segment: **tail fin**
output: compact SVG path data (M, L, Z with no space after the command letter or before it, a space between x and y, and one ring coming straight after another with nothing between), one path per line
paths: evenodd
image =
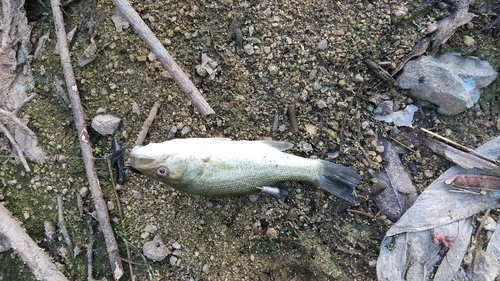
M319 187L324 190L342 199L351 203L356 202L357 198L354 193L354 187L358 185L361 181L361 177L353 170L344 166L326 161L322 160L321 161L323 168L323 173L319 179Z

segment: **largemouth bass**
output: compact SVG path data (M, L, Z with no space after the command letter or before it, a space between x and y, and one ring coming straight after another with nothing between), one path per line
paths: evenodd
M318 159L308 159L282 152L291 148L293 144L282 141L233 141L229 139L211 138L193 138L191 139L176 139L160 143L151 143L142 147L135 147L130 154L130 166L136 171L184 192L206 196L220 196L249 194L259 192L262 186L268 186L280 182L291 181L308 182L345 200L351 202L356 200L353 189L361 180L360 176L353 170L341 165Z

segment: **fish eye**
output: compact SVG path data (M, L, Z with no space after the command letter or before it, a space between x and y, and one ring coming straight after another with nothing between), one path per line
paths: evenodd
M167 177L168 175L168 169L165 167L161 167L157 169L156 174L158 177L163 178Z

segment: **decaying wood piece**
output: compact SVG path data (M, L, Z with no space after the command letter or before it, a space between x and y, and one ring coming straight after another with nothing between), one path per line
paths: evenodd
M100 227L104 237L108 255L115 280L120 279L123 274L123 267L115 237L111 226L106 204L99 183L93 160L93 153L81 104L69 53L62 13L60 7L60 0L51 0L51 4L53 13L56 33L60 49L61 62L69 96L71 102L75 123L77 130L86 172Z
M158 38L154 34L140 17L127 0L113 0L113 2L122 13L125 18L129 21L136 32L148 45L153 52L172 77L199 111L202 116L207 117L215 115L214 111L207 102L189 78L175 61L164 47Z
M25 230L19 223L1 203L0 206L0 235L12 248L21 258L31 270L32 272L38 280L57 281L68 281L64 274L59 271L55 265L50 259L48 255L35 243L25 231Z
M479 169L486 172L491 175L495 175L500 176L500 167L497 165L485 159L480 158L474 155L462 151L452 147L446 144L433 139L424 139L424 143L434 152L438 154L443 156L450 161L460 166L465 169Z

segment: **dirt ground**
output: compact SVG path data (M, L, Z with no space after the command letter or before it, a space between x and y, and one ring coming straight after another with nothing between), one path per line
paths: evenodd
M486 89L477 105L462 114L450 117L438 115L435 109L408 98L403 91L380 79L363 64L364 57L379 63L397 61L423 37L429 25L449 14L450 6L443 1L424 11L418 1L337 1L315 0L268 1L204 0L195 1L161 0L130 1L133 6L203 94L217 114L210 119L200 115L131 27L118 31L112 19L115 9L111 0L102 0L95 7L88 1L76 1L65 9L66 31L79 27L71 46L72 60L88 125L97 112L107 112L123 119L115 136L124 148L131 148L152 105L159 100L162 105L145 142L162 142L169 138L223 137L239 140L271 139L288 141L295 145L288 153L306 157L326 159L353 168L364 178L357 193L368 191L383 164L377 134L393 138L401 144L401 159L419 192L452 165L423 146L419 127L428 128L473 149L498 134L498 81ZM350 207L334 196L307 185L291 182L294 192L283 200L265 196L214 198L189 195L139 175L130 174L126 183L115 195L107 162L101 158L109 153L112 136L102 136L92 133L99 176L122 257L130 262L137 280L377 280L375 267L380 243L391 223L382 216L372 201ZM42 34L51 33L42 59L32 63L38 97L25 106L21 115L36 134L41 147L51 159L42 165L30 164L34 171L26 174L17 162L7 157L1 158L0 199L20 221L38 244L49 251L44 235L44 221L57 222L57 196L63 196L66 223L73 244L82 253L72 258L60 233L53 257L71 280L85 280L87 276L86 246L90 233L87 222L91 223L96 241L93 251L93 279L112 278L97 220L90 219L94 208L89 192L72 115L64 97L58 96L55 85L62 77L59 57L53 54L56 42L49 1L32 1L28 13L32 26L32 42L34 47ZM472 1L470 11L478 15L468 24L460 28L439 51L454 51L473 56L483 55L497 68L499 59L498 42L486 28L492 21L493 1ZM392 99L397 109L412 103L419 105L413 128L393 126L373 120L373 110L379 101ZM12 251L0 253L0 280L35 280L33 276ZM142 256L142 246L157 236L172 252L162 261L155 262ZM92 38L97 44L97 58L82 68L75 64ZM212 75L197 71L203 53L218 63ZM293 132L286 108L295 107L299 132ZM237 28L242 34L241 51L236 38L227 36ZM477 48L473 50L463 42L466 35L475 39ZM128 262L124 262L125 275L122 280L131 280ZM83 213L78 208L77 196L82 196ZM11 151L1 148L2 155L9 156ZM125 245L130 247L131 256L127 257ZM119 207L124 214L120 220Z

